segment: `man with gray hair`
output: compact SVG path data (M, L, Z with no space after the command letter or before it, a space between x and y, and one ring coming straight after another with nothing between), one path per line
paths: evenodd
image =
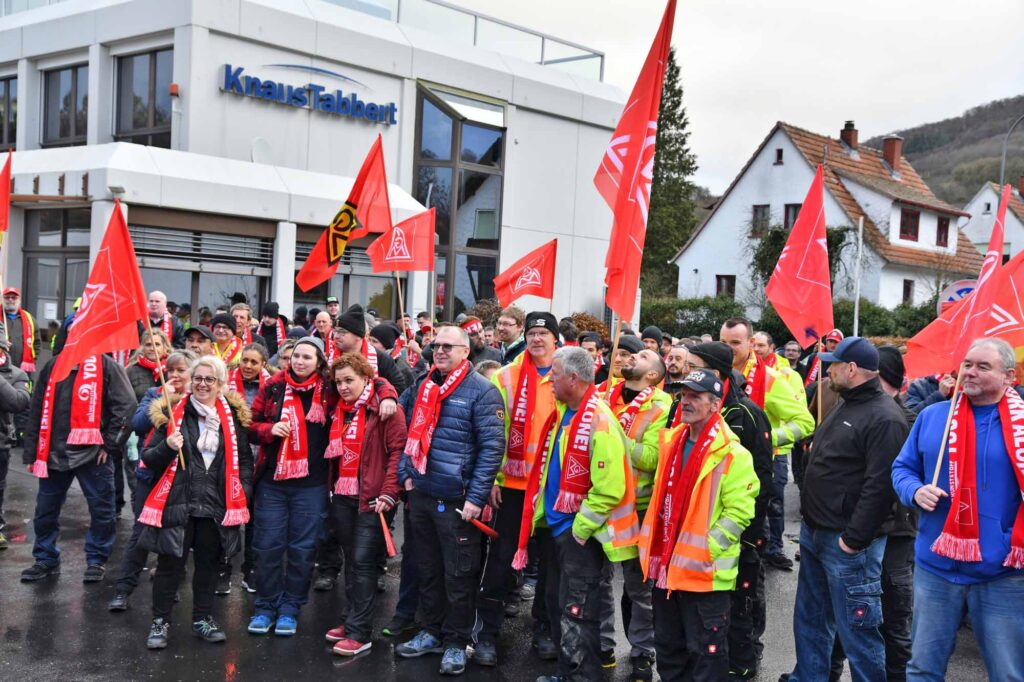
M892 468L892 483L902 504L920 510L915 555L912 647L906 680L944 680L965 611L968 615L990 680L1024 680L1024 621L1019 613L1024 600L1024 459L1017 435L1024 430L1024 401L1013 388L1016 378L1014 349L1002 339L979 339L970 346L961 368L962 393L958 395L937 486L932 481L950 407L948 400L931 405L920 412L911 433Z
M889 471L908 434L908 425L896 402L883 392L878 378L879 352L866 338L853 336L845 338L832 352L818 353L822 363L831 363L828 370L831 383L843 400L825 417L816 431L813 450L807 463L801 499L802 523L800 541L801 556L794 621L797 662L789 682L828 680L831 652L837 634L848 657L854 679L886 680L885 646L880 627L882 620L881 595L881 565L886 539L882 530L896 500Z

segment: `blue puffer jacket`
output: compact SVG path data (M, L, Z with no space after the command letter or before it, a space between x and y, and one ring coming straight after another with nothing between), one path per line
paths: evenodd
M402 485L411 477L415 488L431 497L444 500L460 500L464 498L481 507L486 504L505 451L504 420L504 405L498 389L489 381L474 371L441 403L440 412L428 455L426 475L422 475L415 471L407 455L402 455L399 470L399 480ZM407 423L411 421L420 387L427 376L423 376L401 394L399 401L405 412ZM434 380L440 383L441 378L435 375Z

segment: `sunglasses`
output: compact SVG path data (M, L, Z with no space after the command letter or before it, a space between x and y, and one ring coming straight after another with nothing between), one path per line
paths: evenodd
M439 343L441 344L434 344L435 351L439 351L449 355L452 352L453 348L462 347L468 347L464 344Z

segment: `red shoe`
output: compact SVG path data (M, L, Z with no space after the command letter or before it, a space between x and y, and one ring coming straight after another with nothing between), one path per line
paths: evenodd
M326 640L329 642L338 642L344 640L346 637L346 629L344 625L339 625L339 626L328 631L326 635Z
M332 649L332 653L343 656L354 656L370 649L372 644L371 642L362 643L349 638L345 638L337 642Z

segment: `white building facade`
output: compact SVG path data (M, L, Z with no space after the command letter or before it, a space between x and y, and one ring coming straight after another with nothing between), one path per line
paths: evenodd
M971 214L971 218L964 227L964 232L970 240L982 252L986 252L996 218L1001 197L1001 191L998 185L990 182L985 184L964 207L965 211ZM1024 177L1020 177L1017 187L1012 188L1004 225L1004 263L1024 247L1024 196L1021 191L1024 187Z
M12 219L4 284L23 288L23 304L44 327L66 315L79 295L116 199L123 201L146 286L197 310L222 305L237 291L253 302L276 300L288 316L297 305L322 306L327 295L376 308L383 317L398 317L396 278L372 273L364 250L374 236L351 243L335 279L306 294L295 288L294 277L309 250L345 200L371 143L381 134L395 223L431 206L437 209L436 282L423 273L400 278L407 310L414 313L435 304L439 317L450 318L493 292L492 277L525 253L556 236L560 241L553 312L602 311L603 263L612 217L590 181L623 107L624 93L601 82L604 56L581 46L424 0L175 0L33 0L27 9L0 17L0 149L14 149ZM526 297L523 307L548 309L549 302Z

